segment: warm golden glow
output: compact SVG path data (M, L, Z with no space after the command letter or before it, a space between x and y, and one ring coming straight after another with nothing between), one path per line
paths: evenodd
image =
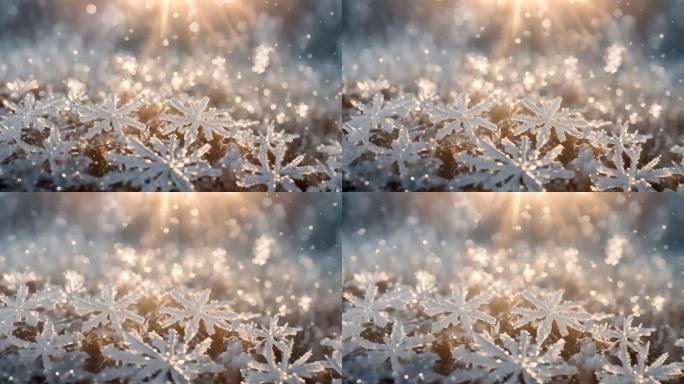
M498 17L505 17L506 21L500 37L498 49L501 54L506 54L511 49L522 44L527 40L552 39L555 45L559 44L570 43L566 38L569 33L582 33L591 28L596 27L605 21L605 12L598 12L606 7L605 0L481 0L482 10L490 15L495 11Z
M241 0L128 0L128 6L131 12L150 17L153 24L153 29L147 49L151 53L156 49L173 45L179 36L190 35L207 43L219 46L226 47L239 35L239 31L245 29L247 24L254 22L255 17L254 10Z

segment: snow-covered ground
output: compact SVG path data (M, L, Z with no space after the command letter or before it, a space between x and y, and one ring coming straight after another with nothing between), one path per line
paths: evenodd
M341 25L341 2L337 0L235 1L213 0L115 0L69 1L5 0L0 9L0 189L9 191L42 190L125 190L235 191L239 190L336 191L342 186L339 178L340 134L340 68L337 42Z
M340 217L340 196L335 194L309 194L278 196L267 194L166 194L120 193L116 194L0 194L0 381L16 383L41 382L62 383L114 382L203 383L271 382L286 374L289 382L303 378L325 383L339 377L341 257L336 228Z
M674 194L512 194L490 193L468 194L375 194L345 194L342 237L344 278L343 287L342 341L343 375L347 382L552 383L673 383L682 381L684 282L684 244L681 237L684 221L681 198Z
M502 191L625 191L676 190L682 188L683 102L684 49L680 37L684 29L684 0L631 1L593 0L464 0L422 1L360 0L345 2L343 45L344 190L383 190L436 191L465 190Z

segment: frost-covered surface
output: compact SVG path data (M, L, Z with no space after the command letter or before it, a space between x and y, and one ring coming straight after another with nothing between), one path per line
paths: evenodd
M631 1L593 0L487 0L403 1L400 8L391 0L345 2L343 61L344 190L391 190L428 191L471 190L500 191L627 191L676 190L682 188L681 155L684 96L682 46L684 0ZM401 155L387 155L398 147L403 148Z
M593 197L582 194L479 194L400 194L356 194L344 196L345 218L342 231L344 280L343 284L342 353L344 375L346 382L467 383L677 383L684 381L682 309L684 305L684 249L680 236L684 223L681 199L674 195L661 197L650 194L602 194Z
M54 2L7 0L0 8L0 163L0 189L9 191L30 190L127 190L234 191L240 190L339 191L340 125L340 63L336 52L341 16L339 0L297 0L284 2L204 0L182 1L152 0L115 0ZM254 164L269 171L271 179L285 178L285 183L254 179ZM280 162L293 165L297 170L282 169Z
M258 194L240 195L131 193L127 194L77 194L59 197L30 194L3 194L1 199L0 294L0 381L4 383L86 383L95 382L138 383L149 382L168 383L294 383L305 382L328 383L340 378L340 249L334 228L340 215L339 196L325 193L301 197Z

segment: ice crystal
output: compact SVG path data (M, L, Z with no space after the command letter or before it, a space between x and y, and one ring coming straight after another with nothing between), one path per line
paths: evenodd
M475 351L471 351L465 347L460 347L453 352L454 358L468 365L471 369L458 370L450 375L448 380L455 383L476 382L523 382L527 384L548 382L555 377L573 375L577 372L575 367L565 363L560 355L563 349L565 341L560 340L546 348L541 348L541 342L535 343L527 332L523 331L516 341L505 333L499 335L503 348L485 336L476 333L473 347Z
M484 119L481 115L487 112L491 109L491 105L487 102L483 101L469 108L470 99L467 94L463 93L456 97L456 104L452 107L448 106L442 107L438 106L434 106L428 113L431 120L434 124L438 124L446 122L445 126L437 131L436 138L439 140L443 139L449 135L460 132L464 130L470 138L477 138L475 130L480 127L494 132L499 129L496 125Z
M124 332L123 338L128 348L124 349L111 346L105 347L103 353L109 359L117 362L121 365L103 372L100 377L105 380L120 379L128 379L134 382L142 382L146 380L154 382L166 382L170 379L175 383L191 383L202 374L219 372L222 368L212 361L210 357L205 354L211 343L211 339L206 339L192 348L184 341L179 338L175 330L171 330L165 339L153 332L148 335L149 343L139 336Z
M485 305L491 300L491 296L483 293L467 300L468 290L458 286L454 291L450 299L428 299L424 304L426 313L431 316L446 314L446 316L440 317L432 324L432 332L438 332L450 325L458 325L460 323L469 336L473 337L473 323L476 319L494 325L497 319L478 309Z
M454 190L466 185L482 185L485 189L493 191L545 191L545 185L556 179L567 179L573 177L573 172L565 170L557 159L563 149L560 145L543 154L541 149L532 147L527 137L522 137L518 145L506 139L502 140L503 151L499 149L491 142L485 139L479 141L479 149L481 155L460 154L456 159L461 163L478 171L473 175L466 174L455 178L451 185Z
M378 147L374 147L373 150L376 154L376 158L380 165L387 167L397 163L399 175L403 180L408 178L408 165L421 159L421 152L428 150L428 144L423 142L413 140L407 130L403 129L399 131L398 138L392 142L390 148Z
M111 324L118 335L123 335L123 323L127 320L140 324L144 323L145 319L128 308L138 302L139 296L132 292L117 300L117 290L109 284L101 290L101 300L93 299L83 299L76 296L75 310L79 315L84 316L94 314L82 326L82 331L87 332L96 327L102 325Z
M112 131L117 134L119 138L124 138L127 136L123 129L127 127L135 128L139 131L146 131L146 126L131 115L136 114L138 110L142 105L141 101L135 100L131 101L125 105L119 106L119 97L115 94L109 94L104 101L102 106L82 104L78 107L81 123L94 123L92 128L89 129L85 137L90 139L105 132Z
M265 186L268 192L273 192L281 188L288 192L301 191L300 187L296 184L295 180L303 180L306 176L315 173L315 168L311 166L299 166L304 160L304 155L300 155L288 162L285 161L286 151L285 145L279 145L274 148L262 144L258 149L256 155L258 165L248 161L244 162L240 172L238 184L245 188L250 188L256 186ZM270 160L272 155L273 161Z
M354 116L348 125L354 128L355 132L350 139L353 142L358 141L367 142L370 135L370 131L377 129L387 132L391 132L397 127L394 121L397 111L390 105L385 105L383 94L377 92L373 97L370 103L366 104L358 102L354 102L354 106L362 113L360 115Z
M215 327L226 330L230 330L230 322L239 318L238 314L230 310L229 303L225 302L209 301L211 290L206 290L196 293L191 292L185 295L176 289L171 289L170 295L176 303L181 305L181 308L164 306L160 308L160 313L170 316L162 322L161 326L165 328L177 323L184 324L184 338L188 341L192 340L197 334L200 329L200 324L203 324L207 334L211 336L215 333Z
M557 98L546 101L542 101L538 104L528 98L524 98L522 101L523 106L533 113L533 115L521 114L514 114L512 120L522 123L515 129L514 134L519 135L529 131L536 134L537 147L540 147L548 142L551 138L551 130L554 129L558 139L562 144L566 139L566 134L573 136L577 138L582 138L585 134L583 129L588 127L589 123L583 119L576 117L577 112L568 110L561 109L562 98Z
M267 348L265 353L266 363L262 363L257 361L252 361L248 363L248 369L243 370L245 377L245 382L249 384L271 383L278 384L292 384L305 383L305 379L310 378L318 372L321 372L324 368L322 362L307 362L311 357L311 352L307 352L294 361L290 362L292 353L293 342L288 342L281 351L282 352L280 361L276 363L276 358L272 348Z
M218 176L220 172L210 166L208 162L201 158L211 149L208 144L194 150L182 145L176 138L171 137L167 143L155 138L150 139L150 147L145 146L141 141L135 138L130 138L128 142L130 154L110 154L108 159L121 167L120 171L109 176L107 180L108 185L119 184L127 184L145 191L169 191L173 190L186 191L191 191L195 189L193 182L202 177Z
M677 363L665 364L669 354L664 353L649 365L648 358L650 343L644 345L640 345L637 349L637 358L635 366L629 354L626 344L622 344L619 349L618 355L621 365L608 364L604 365L603 370L597 373L597 378L601 384L636 383L649 383L656 384L669 381L683 375L680 367Z
M383 342L379 343L371 342L366 340L362 341L362 345L367 349L367 354L370 364L377 367L389 360L393 373L398 374L404 371L403 364L403 360L410 359L414 354L414 349L428 345L431 341L431 337L427 335L420 335L408 336L404 330L404 326L396 321L393 321L391 332L389 336L384 338Z
M612 159L615 169L604 164L600 165L597 170L597 175L594 182L596 190L601 191L614 190L627 191L636 191L643 192L654 191L653 184L659 183L662 179L671 175L671 171L667 168L656 168L660 161L660 157L656 157L646 164L639 168L639 161L642 153L641 148L623 151L621 147L617 147L612 154ZM629 165L625 164L623 154L624 152L629 159Z
M17 288L14 296L10 297L0 294L0 302L5 303L0 309L0 320L12 322L25 322L32 326L36 326L41 320L41 311L47 309L54 307L57 292L38 292L30 294L28 285L22 285Z
M31 342L23 342L19 345L22 358L28 362L33 362L37 360L41 362L44 372L51 372L54 364L53 359L60 359L66 353L65 348L76 343L77 339L74 335L68 334L60 335L55 331L54 326L49 320L42 324L43 329L41 333L35 337L35 341Z
M537 333L537 341L541 346L551 333L553 324L555 323L563 337L568 336L568 328L582 331L586 329L585 322L589 321L592 317L589 313L578 310L580 304L562 300L564 292L560 290L553 292L536 294L529 290L522 290L522 296L535 307L532 309L525 307L516 307L512 308L511 312L522 317L513 324L516 329L530 323L541 323L536 327Z
M622 321L622 325L620 326L615 325L611 327L604 325L595 325L591 331L593 336L597 339L607 344L607 348L610 349L617 345L620 347L626 346L635 351L639 351L642 346L642 338L650 336L655 330L654 328L643 328L641 325L633 326L634 316L630 315Z
M51 125L49 118L56 115L59 107L63 101L58 99L38 100L37 101L33 93L27 93L19 104L5 100L5 106L13 112L4 118L6 124L19 128L31 128L38 131L43 131Z
M362 299L348 292L343 293L344 298L353 306L344 312L343 318L353 324L361 325L368 322L372 322L383 328L391 319L385 310L395 305L400 297L389 294L379 294L377 285L369 281L365 286L365 293Z
M214 134L224 138L230 138L239 135L240 125L229 116L228 111L224 110L209 109L210 98L204 97L198 101L189 100L185 103L179 99L174 97L170 101L171 107L181 114L162 113L160 118L163 122L170 123L162 129L162 134L167 135L172 132L176 131L184 135L185 145L190 145L196 141L201 129L207 141L211 141Z

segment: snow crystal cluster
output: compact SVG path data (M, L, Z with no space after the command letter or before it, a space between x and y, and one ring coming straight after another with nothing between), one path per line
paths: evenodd
M681 32L681 24L674 20L684 7L682 1L547 1L449 0L425 5L408 1L403 10L392 8L390 0L347 2L346 14L353 14L343 39L343 169L345 190L446 191L647 191L682 190L682 115L684 62L671 43ZM383 26L373 22L381 18Z
M336 199L332 196L311 199L251 197L222 217L236 217L217 224L208 212L216 212L226 196L202 203L176 198L169 203L167 219L161 221L162 230L147 220L160 212L147 208L163 200L161 196L82 196L78 204L67 198L49 198L32 194L2 199L3 220L13 220L17 227L3 226L0 266L0 381L4 383L259 383L340 382L339 251L335 251L335 240L317 230L335 219ZM20 218L28 200L34 200L41 211L32 222ZM287 222L305 225L306 231L289 233ZM263 263L251 260L254 253L270 254ZM43 235L31 234L38 227ZM108 212L97 213L104 206Z
M673 223L666 219L679 200L671 198L661 205L654 203L658 196L641 201L612 196L593 204L613 206L615 213L595 212L571 198L561 201L523 202L518 217L523 228L519 235L509 234L505 213L512 201L503 196L439 196L426 201L422 198L350 197L344 202L355 218L343 229L345 279L343 285L342 343L343 377L350 382L449 383L676 383L684 380L684 331L681 320L684 263L681 245L675 250L662 246L672 234L649 235L635 236L626 229L646 227L661 219L680 232L684 221L682 215ZM583 218L562 223L573 235L565 240L560 232L549 234L544 207L570 206L567 211L580 211ZM408 218L386 213L399 205ZM483 212L479 217L469 213L467 205L475 205ZM621 245L612 236L620 232L625 239ZM652 246L647 239L658 239L661 247ZM457 218L451 225L444 217ZM623 256L615 259L618 246ZM546 230L536 230L534 226L547 226Z
M0 34L0 189L14 191L128 190L135 191L338 191L341 187L339 172L339 67L327 29L336 29L341 18L337 1L298 1L294 18L286 8L253 2L225 2L218 0L178 2L116 0L66 3L30 1L14 2L0 13L9 18ZM304 30L315 37L300 41Z

